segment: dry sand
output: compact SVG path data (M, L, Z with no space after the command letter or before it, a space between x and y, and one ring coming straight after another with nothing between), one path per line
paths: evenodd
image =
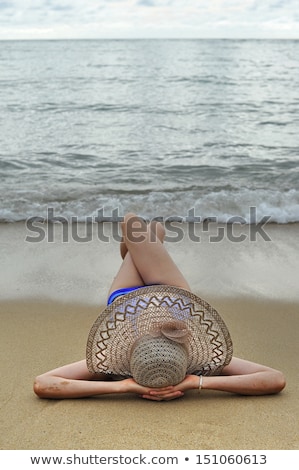
M85 244L74 243L62 244L59 239L54 243L29 244L24 242L25 228L23 224L0 225L1 246L0 307L1 329L1 397L0 449L257 449L299 449L298 362L299 352L298 225L268 227L272 242L259 241L233 244L227 240L217 244L207 243L206 237L199 245L187 239L180 243L169 243L169 248L197 294L202 295L218 309L230 329L236 356L263 363L284 371L288 385L281 394L261 397L243 397L225 393L204 391L199 395L194 391L186 394L183 398L169 402L150 402L131 395L99 397L73 400L40 400L33 394L32 385L35 376L49 369L84 358L88 330L104 304L107 286L119 262L116 243L104 244L96 240Z

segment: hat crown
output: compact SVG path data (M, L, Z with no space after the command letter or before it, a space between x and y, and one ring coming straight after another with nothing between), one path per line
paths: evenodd
M157 388L179 384L185 377L187 372L188 358L187 348L181 344L169 339L165 336L157 337L150 335L146 335L137 340L133 346L130 361L130 365L131 373L135 381L141 385L153 388Z

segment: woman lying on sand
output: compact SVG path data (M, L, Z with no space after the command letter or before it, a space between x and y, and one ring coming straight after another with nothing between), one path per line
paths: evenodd
M280 371L232 356L232 342L226 326L219 314L206 302L190 292L190 287L163 245L165 233L164 228L158 221L148 224L142 219L133 214L127 214L122 225L123 239L121 246L122 264L109 290L108 305L95 322L88 336L86 359L50 371L38 376L34 383L34 391L40 398L75 398L114 393L134 393L144 398L157 401L169 400L183 396L186 391L193 389L210 389L245 395L261 395L279 393L285 386L285 379Z

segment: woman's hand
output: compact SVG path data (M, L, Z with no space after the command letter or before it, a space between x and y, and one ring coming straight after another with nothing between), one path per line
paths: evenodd
M190 389L197 388L199 383L199 377L192 375L188 375L181 383L174 386L169 386L161 388L151 388L142 386L135 382L134 379L126 379L121 382L124 387L124 392L131 393L137 393L140 397L151 400L158 401L167 401L184 396L184 392Z
M149 392L142 395L140 396L143 398L155 401L170 401L170 400L182 397L184 394L183 392L175 390L173 386L168 387L156 389L150 389L150 391Z
M158 401L165 399L170 400L168 399L177 398L183 394L179 391L174 391L174 387L170 386L162 388L155 388L145 387L139 384L132 378L122 380L120 383L121 387L121 393L137 393L140 397Z
M169 400L181 397L188 390L197 389L199 385L199 377L195 375L187 375L184 380L180 383L174 386L170 386L163 388L150 389L149 394L143 395L143 399L144 398L161 401L164 400Z

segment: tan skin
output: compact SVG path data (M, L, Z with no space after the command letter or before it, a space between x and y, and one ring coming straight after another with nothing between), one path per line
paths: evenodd
M158 221L147 224L140 218L130 213L125 216L122 224L123 240L120 248L123 261L119 270L112 283L109 294L119 288L156 284L164 284L177 286L190 291L189 285L167 251L163 243L165 235L164 227ZM36 377L34 384L34 391L40 398L76 398L107 394L133 393L143 398L156 401L166 401L181 397L186 391L199 388L199 377L195 375L187 375L183 381L177 385L154 389L142 386L135 382L133 378L112 381L106 374L93 374L88 371L85 359L80 361L57 368ZM202 389L216 390L245 395L262 395L279 393L285 386L285 378L281 372L272 368L245 360L233 357L229 365L225 367L220 376L203 376Z

